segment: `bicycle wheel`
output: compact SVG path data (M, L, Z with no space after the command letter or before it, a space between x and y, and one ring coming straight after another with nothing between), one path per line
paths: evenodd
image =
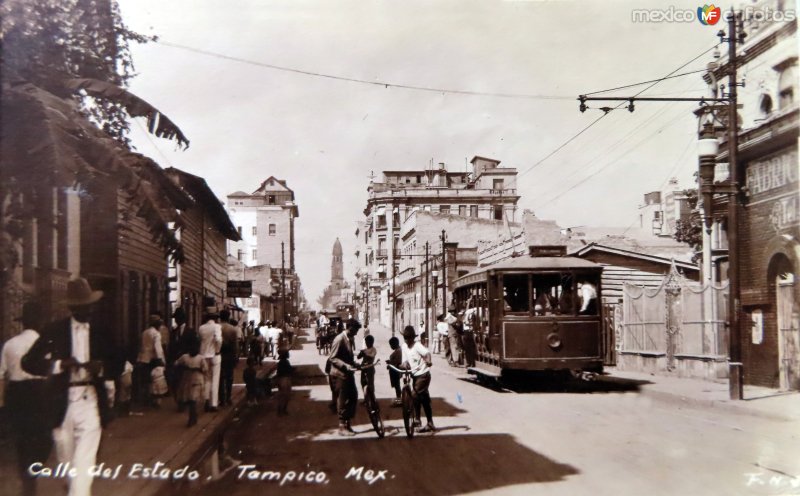
M375 431L379 438L384 438L385 432L383 422L381 418L379 404L368 387L365 390L365 405L367 409L369 417Z
M402 398L401 396L403 415L404 426L408 438L412 438L414 435L414 401L410 389L407 385L402 391Z

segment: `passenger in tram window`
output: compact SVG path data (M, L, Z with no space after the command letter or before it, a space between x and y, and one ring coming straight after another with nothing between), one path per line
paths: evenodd
M577 283L578 292L581 302L581 306L578 313L581 315L597 315L597 291L594 285L587 281Z
M562 315L574 315L575 311L574 294L572 287L572 276L562 276L561 287L561 292L558 303L558 312Z
M508 312L527 312L529 308L528 287L528 279L527 275L508 275L503 277L505 298L508 307L504 309Z
M537 287L535 290L535 298L533 303L534 309L534 314L537 316L549 315L553 313L554 305L552 304L550 296L551 288L547 287Z

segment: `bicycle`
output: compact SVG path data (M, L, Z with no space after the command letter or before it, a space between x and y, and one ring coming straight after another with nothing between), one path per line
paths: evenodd
M411 370L400 369L392 365L388 365L389 368L399 373L403 376L403 386L401 392L401 399L404 427L408 438L413 438L419 419L417 418L416 411L414 404L414 395L411 386Z
M379 438L383 438L385 434L384 425L381 416L380 406L369 383L363 387L364 400L364 404L373 427ZM363 370L369 368L373 368L381 361L377 359L375 363L359 367L359 370Z

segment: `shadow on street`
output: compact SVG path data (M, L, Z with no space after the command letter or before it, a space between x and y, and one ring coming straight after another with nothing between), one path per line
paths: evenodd
M358 435L349 439L336 436L337 418L328 410L326 401L311 399L309 389L293 392L288 417L276 417L273 402L268 402L252 410L226 433L224 458L241 462L238 467L228 469L222 478L205 486L190 489L202 494L231 496L258 493L277 489L294 494L364 494L377 492L381 494L458 494L471 491L487 490L518 484L559 481L578 472L575 468L550 459L518 443L512 434L469 434L469 426L459 425L456 417L464 411L439 398L433 398L434 417L439 429L436 434L419 434L412 439L405 437L400 409L390 407L387 400L380 401L387 434L380 440L372 429L360 400L353 426ZM292 480L281 485L279 480L250 480L249 475L257 478L267 473L268 478L280 474L283 480L291 472L325 472L325 483ZM366 470L373 470L372 477L383 469L385 478L369 483ZM255 465L253 469L245 471L242 465ZM176 488L176 494L188 488Z
M589 394L612 393L639 392L642 385L653 384L649 381L617 378L608 376L599 376L593 380L584 380L572 377L562 378L544 375L531 374L526 376L521 376L505 379L501 382L490 380L478 380L473 377L467 378L459 378L460 381L485 387L499 393L538 393Z

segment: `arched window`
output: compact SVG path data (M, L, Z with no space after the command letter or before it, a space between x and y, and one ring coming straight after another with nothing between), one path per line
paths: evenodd
M760 99L759 107L762 117L766 117L771 113L773 109L773 105L772 98L767 94L763 94Z
M797 84L797 65L793 64L786 67L781 71L778 82L779 100L779 108L784 109L793 104L794 98L795 85Z

